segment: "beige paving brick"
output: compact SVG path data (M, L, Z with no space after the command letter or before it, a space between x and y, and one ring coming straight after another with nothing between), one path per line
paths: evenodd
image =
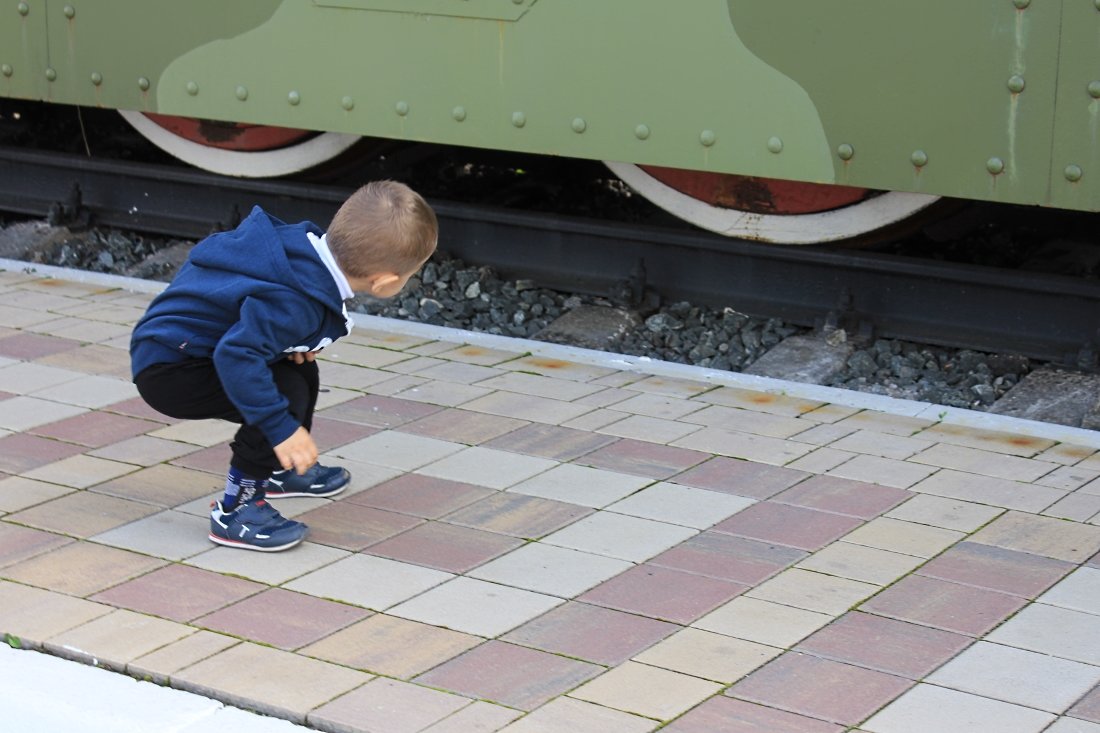
M370 675L298 655L246 642L230 648L180 671L173 677L174 683L191 690L238 706L302 723L307 713L320 705L369 681ZM292 685L272 684L272 680L294 680Z
M1086 469L1075 466L1060 466L1034 482L1038 484L1066 491L1072 491L1082 487L1100 477L1100 471Z
M639 415L672 420L676 420L705 408L705 405L693 400L652 393L639 394L629 390L619 390L628 398L617 402L615 409Z
M439 381L429 381L396 393L396 397L424 403L447 406L457 406L492 393L491 389L476 386Z
M812 411L822 406L822 402L772 393L732 387L721 387L700 396L698 400L720 405L795 417Z
M601 386L587 384L567 379L560 379L532 374L512 371L475 383L480 387L563 401L571 401L603 390Z
M870 547L922 558L931 558L965 537L963 532L885 517L879 517L854 530L842 538L844 542Z
M4 305L0 305L0 322L1 322L12 328L22 328L37 323L41 323L55 319L57 317L54 313L36 311L8 306Z
M911 491L1029 512L1040 512L1060 499L1067 493L1056 489L945 469L941 469L930 477L909 487Z
M809 412L800 415L799 418L805 420L816 423L829 424L835 423L860 412L860 408L853 407L835 404L825 404L818 408Z
M323 364L320 370L321 384L326 387L336 387L349 390L360 391L372 385L392 378L393 374L370 368L353 365L332 362Z
M192 634L196 631L193 627L126 610L118 610L48 638L43 646L54 654L85 663L107 666L118 671L123 671L128 663L134 659Z
M186 560L187 564L221 573L236 575L272 585L279 585L350 555L345 551L307 541L296 547L293 553L288 552L275 555L257 552L242 552L234 548L217 547Z
M1100 471L1100 451L1091 456L1080 461L1077 465L1083 468Z
M0 480L0 512L16 512L59 497L71 493L73 489L17 476Z
M531 355L508 361L499 365L501 369L529 372L546 376L585 382L611 374L616 370L597 366L582 364L551 358Z
M73 597L61 593L0 580L0 634L10 634L20 640L24 646L36 647L49 638L112 612L112 607Z
M213 474L193 469L164 464L158 464L125 475L117 479L94 486L91 493L108 495L166 507L177 506L187 501L207 496L224 488L225 473ZM205 517L209 515L209 502L203 501L198 513Z
M374 368L381 368L394 363L414 358L412 355L390 350L364 346L341 339L325 349L320 356L321 360Z
M37 359L34 363L60 367L88 374L96 374L129 381L131 372L128 349L109 346L107 343L91 343L79 348L48 355ZM113 338L129 339L131 327L100 323L91 327L89 336L83 340L105 342ZM67 334L71 337L76 334Z
M424 337L383 331L369 328L360 328L356 327L346 338L348 342L369 346L401 351L429 343L435 343ZM447 344L446 349L453 348L453 344Z
M792 436L794 440L820 446L828 445L857 431L855 428L829 424L815 424L806 422L803 418L798 418L806 429Z
M211 546L208 538L209 520L205 517L198 517L178 511L166 510L93 536L92 541L165 559L177 561L207 551Z
M165 684L175 672L212 656L239 643L239 639L205 630L198 631L146 654L137 657L127 664L125 673L141 678L147 678L158 684Z
M1054 719L1054 715L1029 708L927 684L918 684L864 723L862 727L871 733L974 733L980 730L999 733L1037 733L1045 729Z
M18 396L3 401L4 410L0 412L0 428L18 432L87 412L86 408L51 401L28 396Z
M157 512L157 507L146 504L85 491L77 491L45 503L40 504L12 515L7 519L29 526L83 538L89 537Z
M388 396L393 396L414 388L427 384L430 380L429 379L413 375L401 375L377 383L365 388L364 391L369 394Z
M706 428L674 442L671 445L774 465L784 465L812 451L812 446L788 440L759 436L717 428Z
M36 468L23 474L27 478L75 488L85 488L139 470L137 465L83 455L77 455Z
M142 435L132 438L91 451L86 455L134 465L147 467L189 454L198 450L196 445Z
M1073 465L1098 454L1095 448L1067 443L1060 443L1046 450L1035 456L1036 459L1068 465Z
M34 392L33 396L66 404L89 408L97 408L139 396L136 388L130 381L95 375L82 375L77 379Z
M130 552L87 542L74 542L47 553L8 567L3 571L6 577L16 581L77 596L87 596L165 565L164 561Z
M589 406L507 392L497 392L464 404L464 409L548 424L560 424L578 417L594 409Z
M423 733L493 733L504 728L507 724L522 716L521 712L495 704L481 701L474 701L469 705L444 719L424 729Z
M704 409L681 418L683 422L692 423L742 432L778 438L786 438L805 431L806 423L794 417L779 415L739 408L712 405Z
M93 345L122 336L129 336L133 326L126 324L66 317L53 322L35 327L38 332L76 340ZM58 363L59 360L54 360L49 357L58 355L49 355L47 363Z
M625 438L629 438L662 444L667 444L684 437L699 430L699 426L676 421L638 415L634 415L596 430L599 432Z
M375 614L302 649L298 653L338 664L391 677L409 679L455 657L482 642L480 637L383 614Z
M858 455L854 458L829 471L830 475L900 488L909 488L933 473L938 469L907 462L867 455Z
M831 615L838 616L881 589L878 585L796 568L790 568L747 592L746 596Z
M941 443L930 447L908 459L913 462L953 469L988 476L1024 482L1034 481L1052 470L1050 463L946 443Z
M1042 515L1082 522L1090 521L1100 513L1100 495L1073 493L1067 496L1042 512Z
M832 448L878 457L899 460L903 460L931 447L933 443L923 440L868 430L859 430L830 444Z
M1036 455L1055 445L1053 440L1020 434L989 430L945 423L938 423L924 430L914 437L1012 455L1028 457Z
M560 423L561 427L566 427L589 431L594 431L624 419L623 413L608 409L596 409L577 417Z
M1100 528L1060 519L1031 515L1018 512L1008 512L972 536L972 541L1078 563L1083 562L1100 550Z
M617 388L604 388L599 391L573 401L578 404L582 404L594 407L607 407L619 404L633 397L637 396L637 393L629 390ZM596 384L595 380L592 384Z
M825 447L815 449L810 453L787 464L786 467L816 474L826 473L854 458L856 454Z
M472 345L461 345L456 347L451 343L451 349L439 353L439 357L447 360L469 364L480 365L494 365L513 360L522 355L518 352L494 349Z
M240 426L229 422L218 420L188 420L147 433L152 436L169 440L174 440L206 447L212 446L230 440Z
M660 724L656 721L569 697L562 697L552 701L503 729L502 733L607 733L611 731L618 733L645 733L653 730Z
M889 518L969 533L986 524L1006 510L1000 508L927 494L918 494L884 515Z
M633 390L676 397L691 398L715 389L715 385L701 381L654 375L646 377L632 383L629 388Z
M386 371L410 375L415 374L419 371L435 366L446 363L443 360L427 356L418 356L418 357L396 362L385 367Z
M309 712L308 721L311 726L329 730L352 730L385 731L389 733L415 733L470 704L469 698L401 681L378 678Z
M936 423L930 420L907 416L895 415L865 410L842 419L835 424L842 426L901 436L913 436L922 430Z
M317 404L315 409L318 413L328 408L350 401L359 397L364 396L362 392L330 386L325 386L318 396Z
M690 625L694 627L779 648L789 648L833 620L834 615L816 612L740 595Z
M924 562L923 558L892 552L887 550L843 542L836 542L825 547L799 563L796 567L836 576L884 586L907 574Z
M44 388L76 379L83 376L81 372L71 369L49 366L28 362L15 362L0 368L0 390L14 394L28 394Z
M681 714L721 689L721 685L674 672L633 662L626 662L569 693L570 697L595 703L627 712L661 720L668 720Z
M685 628L633 658L636 661L669 670L728 684L738 680L780 654L782 649L695 628Z

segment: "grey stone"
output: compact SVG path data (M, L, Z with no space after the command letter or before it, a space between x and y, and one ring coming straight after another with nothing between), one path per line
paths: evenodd
M832 380L843 370L851 352L851 346L844 341L833 346L820 336L810 335L795 335L787 338L765 354L744 371L749 374L807 383L822 384Z
M30 260L34 252L52 248L56 244L63 242L71 237L72 233L66 227L54 227L42 221L29 221L15 223L0 230L0 257L12 259Z
M583 305L570 310L533 336L534 339L556 343L595 349L606 349L617 343L628 332L640 326L642 321L636 312L609 307Z
M1076 427L1090 427L1100 425L1100 375L1087 374L1067 371L1050 367L1042 367L1030 373L991 406L989 411L993 413Z

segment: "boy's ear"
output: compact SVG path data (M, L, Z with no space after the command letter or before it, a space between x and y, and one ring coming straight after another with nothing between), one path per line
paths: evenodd
M369 283L371 291L376 291L382 289L399 281L400 277L393 273L383 273L370 278Z

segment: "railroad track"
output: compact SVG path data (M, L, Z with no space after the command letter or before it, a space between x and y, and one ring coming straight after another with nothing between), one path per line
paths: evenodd
M629 279L638 290L638 262L644 262L645 284L667 299L685 299L810 326L831 322L861 334L1004 353L1014 353L1057 364L1095 369L1100 342L1100 281L938 262L866 252L804 247L786 248L724 238L701 232L662 229L484 207L433 200L441 225L440 248L469 262L490 265L507 276L533 278L545 287L600 295ZM196 239L214 230L232 226L256 204L287 220L308 219L325 224L351 189L293 182L231 179L194 170L0 147L0 210L33 216L89 217L98 225Z

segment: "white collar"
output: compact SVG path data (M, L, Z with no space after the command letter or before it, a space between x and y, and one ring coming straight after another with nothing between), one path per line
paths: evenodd
M307 232L307 237L322 261L330 272L338 288L342 300L352 299L355 295L346 277L337 264L327 244L327 235L317 236L311 232Z

